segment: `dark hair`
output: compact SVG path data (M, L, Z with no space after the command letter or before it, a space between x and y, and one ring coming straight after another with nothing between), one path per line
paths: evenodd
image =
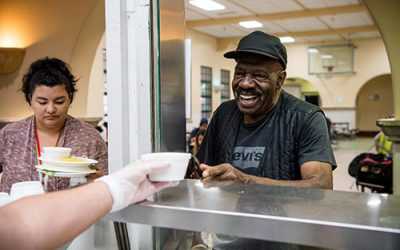
M26 101L31 104L32 95L36 87L40 85L44 85L50 87L60 85L64 85L71 101L73 100L74 94L77 90L75 87L76 83L78 80L70 71L68 64L61 60L56 58L50 58L46 57L33 62L30 66L29 70L24 76L22 82L22 89L21 89L25 96Z
M204 124L208 124L208 119L206 118L202 118L200 122L200 126Z

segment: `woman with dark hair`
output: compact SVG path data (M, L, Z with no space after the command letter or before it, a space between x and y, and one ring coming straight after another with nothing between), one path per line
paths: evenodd
M46 146L72 147L72 156L82 156L97 160L97 173L90 177L94 178L107 173L107 149L105 143L94 127L68 115L68 111L74 97L77 79L71 73L67 64L60 59L47 57L33 62L23 80L22 91L28 104L33 111L33 115L20 121L9 124L0 131L0 168L3 172L0 184L0 192L9 192L12 184L23 181L39 180L35 167L38 163L42 148ZM69 187L69 178L50 177L48 183L48 191L62 190Z

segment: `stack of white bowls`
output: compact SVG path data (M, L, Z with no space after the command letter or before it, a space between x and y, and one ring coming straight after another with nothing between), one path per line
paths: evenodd
M41 166L38 166L39 169L44 170L56 172L71 173L84 173L95 172L89 168L89 165L97 163L97 161L85 158L79 157L74 157L75 160L71 161L66 161L66 159L71 156L71 148L59 147L44 147L40 159L42 162Z

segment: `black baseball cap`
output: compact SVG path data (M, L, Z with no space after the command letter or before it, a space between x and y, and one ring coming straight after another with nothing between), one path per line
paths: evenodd
M236 59L244 54L256 54L266 56L278 60L282 65L284 69L286 69L287 59L287 55L285 46L281 42L279 38L275 36L267 34L261 31L254 31L241 39L236 50L227 52L224 55L225 58Z

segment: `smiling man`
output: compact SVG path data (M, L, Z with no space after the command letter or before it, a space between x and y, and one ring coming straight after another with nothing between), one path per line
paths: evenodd
M235 59L237 63L232 84L232 89L235 96L235 100L223 103L215 112L209 126L208 131L198 154L198 159L202 162L201 166L204 181L234 181L244 183L253 183L269 185L280 185L332 189L332 171L336 165L330 142L326 119L320 108L296 98L282 90L282 86L286 77L287 54L284 46L277 37L259 31L255 31L241 39L236 50L228 52L223 56L230 59Z

